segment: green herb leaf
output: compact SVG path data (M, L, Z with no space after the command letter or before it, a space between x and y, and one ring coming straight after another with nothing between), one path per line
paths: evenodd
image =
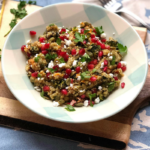
M49 60L57 58L57 54L51 54L53 55L47 54L46 53L45 59Z
M58 45L61 45L61 40L62 39L58 38L57 37L56 42Z
M31 4L36 5L36 1L28 1L28 4Z
M93 107L92 98L96 97L96 93L92 94L89 94L90 102L90 106Z
M115 84L115 80L114 82L110 82L108 85L108 92L111 92L114 88Z
M39 77L41 78L41 75L39 73L38 76Z
M1 48L0 50L1 52Z
M34 58L34 61L37 62L39 61L40 56L38 56Z
M49 25L50 27L55 25L56 24L51 24Z
M104 33L102 26L98 27L95 27L96 33L99 35L103 33Z
M75 111L74 107L68 104L68 106L67 104L65 109L68 111Z
M115 65L115 61L116 57L114 55L110 63L111 65Z
M44 97L44 91L42 90L41 94L40 92L41 97Z
M18 20L14 19L10 21L12 22L9 24L12 29L17 23L17 21Z
M57 71L57 68L53 69L54 68L48 68L48 69L51 73L55 73L53 72Z
M22 1L20 0L20 3L18 5L18 9L20 10L24 7L26 6L26 1Z
M124 56L127 54L127 46L123 46L121 43L117 43L119 44L117 45L120 53L123 57Z
M81 62L85 62L86 60L86 58L82 56L80 60Z
M16 14L16 9L10 9L10 11L12 14Z
M96 72L97 69L94 68L92 71L92 73Z
M86 53L81 57L80 61L82 62L86 62L84 61L89 62L91 61L91 60L90 56Z
M90 30L84 30L84 34L88 33Z
M81 74L81 78L82 80L87 79L91 77L88 72L84 72L82 73Z
M85 39L85 35L81 35L80 33L76 32L75 31L75 35L76 39L74 40L76 43L79 42L83 42Z
M62 33L61 31L62 34L67 33L63 31Z
M64 58L60 58L59 61L61 63L65 63L65 62Z

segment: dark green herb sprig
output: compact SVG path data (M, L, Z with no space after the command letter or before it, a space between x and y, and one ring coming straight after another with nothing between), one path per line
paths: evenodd
M93 107L92 98L95 98L96 97L96 93L92 94L89 94L90 102L90 106Z
M65 109L68 111L75 111L74 107L68 104L68 106L67 104Z

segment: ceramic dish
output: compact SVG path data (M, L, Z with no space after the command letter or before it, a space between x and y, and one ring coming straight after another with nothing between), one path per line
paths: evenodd
M139 36L136 32L127 22L117 15L102 8L102 7L94 5L82 3L64 3L62 4L50 5L39 10L29 15L16 25L9 35L5 43L2 54L2 69L5 80L9 88L16 98L28 108L36 113L45 117L59 121L75 123L89 122L98 120L106 118L111 116L117 113L123 109L127 106L134 100L141 90L144 84L146 77L148 68L147 61L147 56L145 48L143 43ZM44 31L46 26L52 23L54 23L59 26L71 27L72 26L77 26L80 21L85 21L89 22L95 26L103 26L104 30L107 35L107 38L112 36L114 32L115 34L114 38L118 41L124 45L128 46L128 54L124 59L127 63L127 69L125 75L122 79L126 84L125 88L123 89L120 88L112 93L106 100L98 104L93 107L86 107L76 108L76 111L72 112L69 112L64 109L64 107L53 107L51 101L42 98L37 91L35 91L33 86L26 74L25 67L26 59L20 49L20 48L25 42L31 38L29 33L32 29L38 33L36 35L41 35ZM37 36L31 41L37 40Z

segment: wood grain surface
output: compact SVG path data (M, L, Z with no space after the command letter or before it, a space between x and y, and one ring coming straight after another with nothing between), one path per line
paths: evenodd
M137 97L127 108L115 115L106 119L94 122L78 124L64 123L59 122L48 119L38 115L28 109L24 106L18 101L16 99L12 94L5 83L0 66L0 124L11 127L30 131L44 134L57 136L73 140L78 140L78 141L112 148L125 148L128 142L130 135L131 124L135 113L139 107L145 103L150 100L150 71L149 69L147 79L143 88L139 95ZM2 21L2 26L0 30L0 45L3 46L4 40L2 34L2 32L4 36L5 31L9 30L9 26L4 26L3 23L7 24L8 20L11 16L10 17L9 9L16 6L18 2L7 1L3 19ZM147 31L145 28L134 27L139 34L144 43L145 41ZM40 8L37 6L33 6L27 9L31 12Z

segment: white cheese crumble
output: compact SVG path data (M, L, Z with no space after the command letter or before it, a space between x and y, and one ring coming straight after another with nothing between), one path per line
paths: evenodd
M80 92L85 92L85 90L80 90Z
M106 33L102 33L101 36L101 38L106 38Z
M66 33L70 30L66 29Z
M28 45L26 45L26 48L28 48Z
M73 87L73 84L70 84L70 87Z
M113 74L112 73L108 74L113 78Z
M69 38L69 34L68 34L65 36Z
M86 62L82 62L82 65L85 66L86 64Z
M42 90L39 88L37 89L35 90L39 92Z
M66 45L64 45L64 48L66 48Z
M89 82L89 86L91 83L92 82Z
M95 100L95 102L97 105L100 101L99 97L98 96Z
M112 75L115 77L116 77L119 75L117 74Z
M73 62L73 66L76 66L77 64L77 60L74 60Z
M37 57L39 55L37 54L34 56Z
M48 65L48 68L53 68L54 66L54 65L53 61L50 61Z
M73 69L72 71L74 71Z
M81 80L81 76L78 76L77 79L79 82Z
M99 37L95 37L95 38L99 40Z
M31 39L29 40L27 40L26 44L31 44Z
M100 57L98 57L98 61L100 61Z
M103 63L102 61L101 66L100 68L104 68L104 61Z
M45 43L40 43L43 45L45 45Z
M61 69L64 65L65 66L66 63L62 63L58 65Z
M41 80L44 80L44 78L41 78Z
M36 86L35 85L34 89L38 89L40 87Z
M69 87L66 87L67 90Z
M49 73L51 71L47 70L46 69L46 73Z
M109 52L107 56L108 56L109 58L110 54Z
M109 56L109 60L112 60L113 58L113 56Z
M88 100L85 100L84 102L84 106L87 107L88 105Z
M120 61L121 64L125 66L128 64L124 61Z
M78 25L77 28L80 28L80 25Z
M98 86L99 91L102 90L102 86Z
M65 38L66 45L70 46L71 42L72 44L71 40L66 40Z
M53 101L53 105L54 107L58 107L59 105L59 103L55 101Z
M40 78L37 78L37 80L40 80Z

